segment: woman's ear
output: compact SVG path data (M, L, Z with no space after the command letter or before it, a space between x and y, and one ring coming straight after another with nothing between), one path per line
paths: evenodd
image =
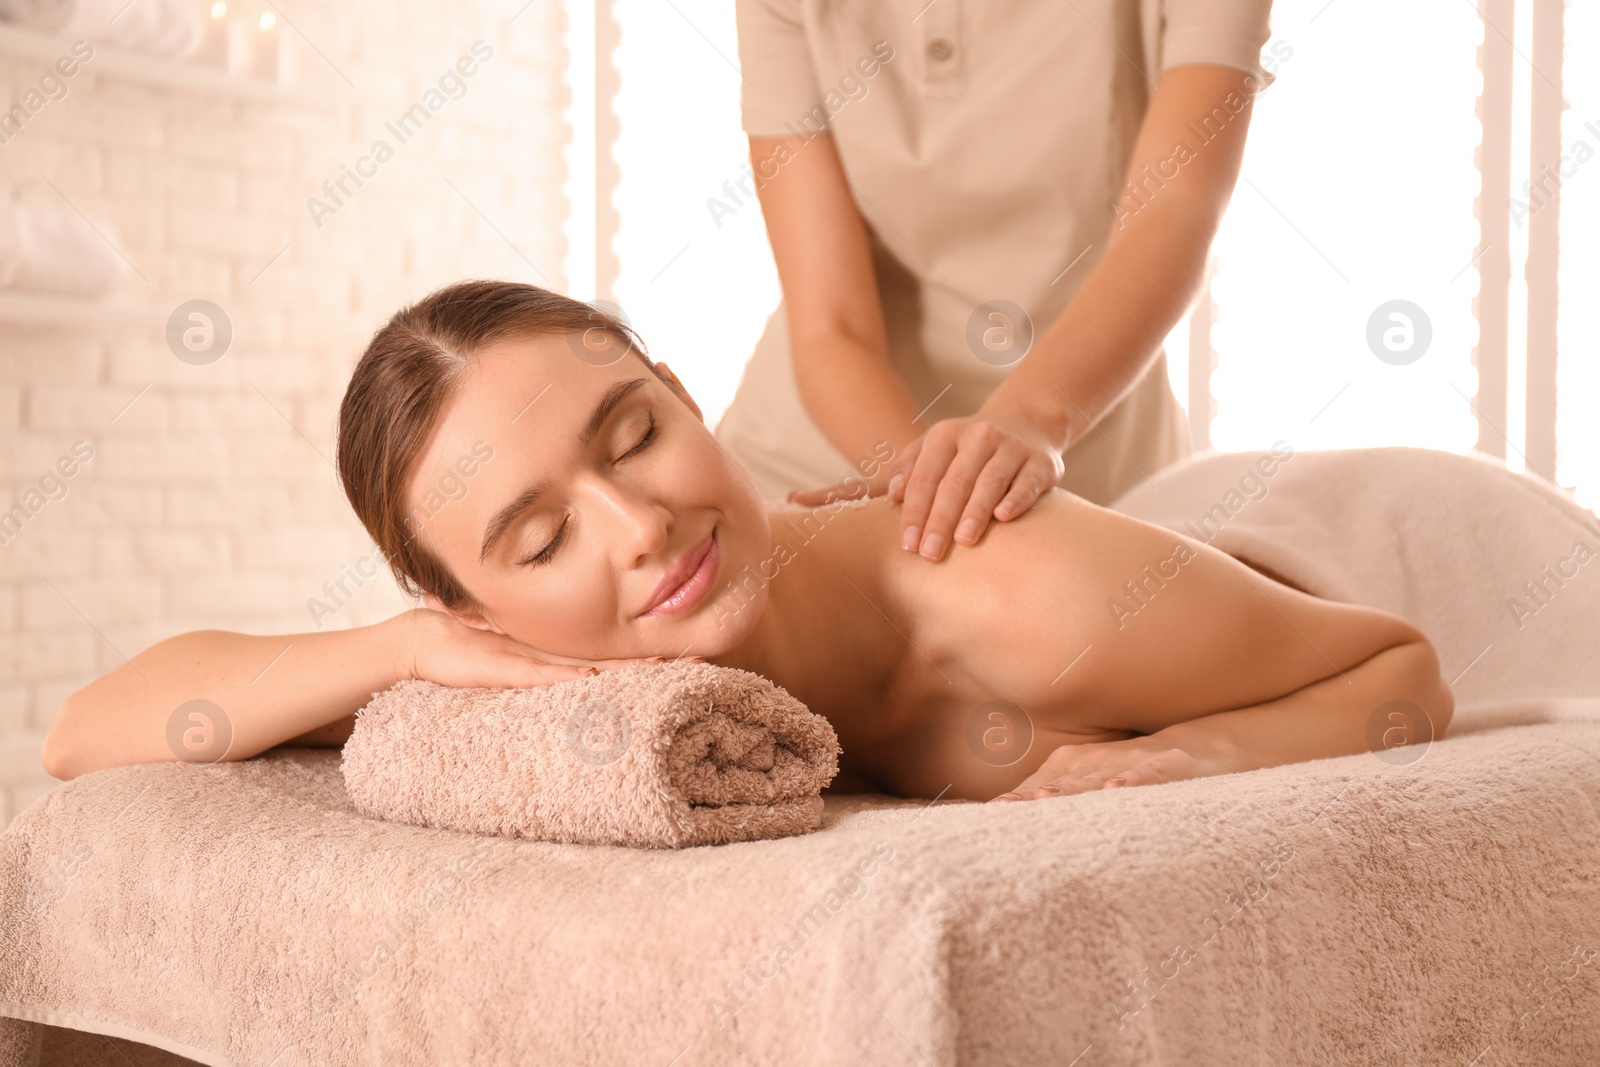
M483 615L475 613L455 612L445 607L435 594L424 593L424 607L449 615L466 626L486 631L504 634L501 630Z
M652 365L657 374L665 378L700 420L704 423L704 415L682 382L664 362L657 361Z

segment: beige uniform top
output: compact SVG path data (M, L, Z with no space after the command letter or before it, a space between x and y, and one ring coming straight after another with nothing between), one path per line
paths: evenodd
M736 0L742 83L742 125L747 134L808 137L830 129L867 232L887 329L890 356L919 406L930 405L917 426L976 412L1016 363L1026 323L989 301L1004 301L1027 312L1036 338L1052 325L1106 247L1131 150L1157 73L1180 63L1210 62L1250 71L1264 85L1272 80L1259 63L1269 32L1268 0ZM817 428L802 405L793 377L783 304L770 318L715 436L748 466L763 491L780 503L790 489L833 485L872 457L844 457ZM1065 454L1062 487L1101 505L1192 450L1185 420L1168 383L1163 352L1135 387ZM773 172L748 177L746 189Z

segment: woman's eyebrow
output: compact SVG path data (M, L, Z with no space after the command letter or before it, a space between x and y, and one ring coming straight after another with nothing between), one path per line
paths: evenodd
M634 378L613 384L602 397L591 415L587 424L578 436L580 444L587 447L605 423L611 412L638 388L646 384L646 379Z
M548 481L543 481L525 490L512 501L497 511L487 524L480 552L480 565L484 562L497 543L512 527L519 517L536 504L548 487ZM646 379L636 378L615 383L604 393L578 436L579 443L586 448L602 428L613 411L635 391L647 383Z
M488 523L480 552L480 565L484 562L496 544L512 526L516 519L532 507L547 489L549 482L540 482L524 491L510 503L498 511Z

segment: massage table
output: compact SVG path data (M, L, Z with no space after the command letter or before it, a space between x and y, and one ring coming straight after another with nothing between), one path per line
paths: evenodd
M1600 558L1574 562L1577 543L1600 549L1600 520L1542 482L1478 456L1387 448L1303 453L1207 453L1162 472L1116 501L1115 509L1200 538L1318 595L1366 603L1407 617L1433 639L1458 702L1447 736L1246 773L1007 805L855 794L827 797L821 828L801 836L674 850L562 844L477 835L362 818L344 790L337 751L283 747L239 763L134 765L84 775L41 797L0 838L0 1067L93 1063L251 1065L399 1064L906 1065L1543 1064L1600 1064Z

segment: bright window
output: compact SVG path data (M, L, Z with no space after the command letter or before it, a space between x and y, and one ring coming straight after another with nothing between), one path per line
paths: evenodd
M1268 56L1279 79L1258 98L1242 175L1214 249L1212 347L1210 445L1225 450L1265 447L1281 437L1298 449L1409 445L1467 452L1478 443L1475 296L1479 289L1478 151L1479 46L1487 31L1472 3L1397 5L1380 0L1276 0ZM739 74L732 0L689 5L670 0L617 0L620 133L617 140L620 273L614 296L657 356L674 366L700 400L710 426L725 409L779 291L758 203L738 187L748 162L738 116ZM1600 502L1600 423L1587 409L1600 395L1600 304L1578 295L1600 293L1600 252L1588 236L1600 231L1600 158L1579 168L1562 186L1558 398L1556 478L1591 508ZM1523 468L1527 229L1513 225L1506 410L1493 417L1508 465ZM592 187L581 85L574 101L572 292L592 297ZM1512 190L1529 176L1529 0L1519 0L1514 24L1497 27L1513 40ZM1563 147L1586 141L1600 156L1600 77L1592 63L1568 62L1564 88L1573 108L1562 118ZM1600 41L1600 5L1590 0L1566 9L1568 55L1592 55ZM1179 401L1188 403L1189 319L1168 338L1168 365ZM593 8L567 1L575 51L592 46ZM592 69L575 57L575 77L592 85Z

